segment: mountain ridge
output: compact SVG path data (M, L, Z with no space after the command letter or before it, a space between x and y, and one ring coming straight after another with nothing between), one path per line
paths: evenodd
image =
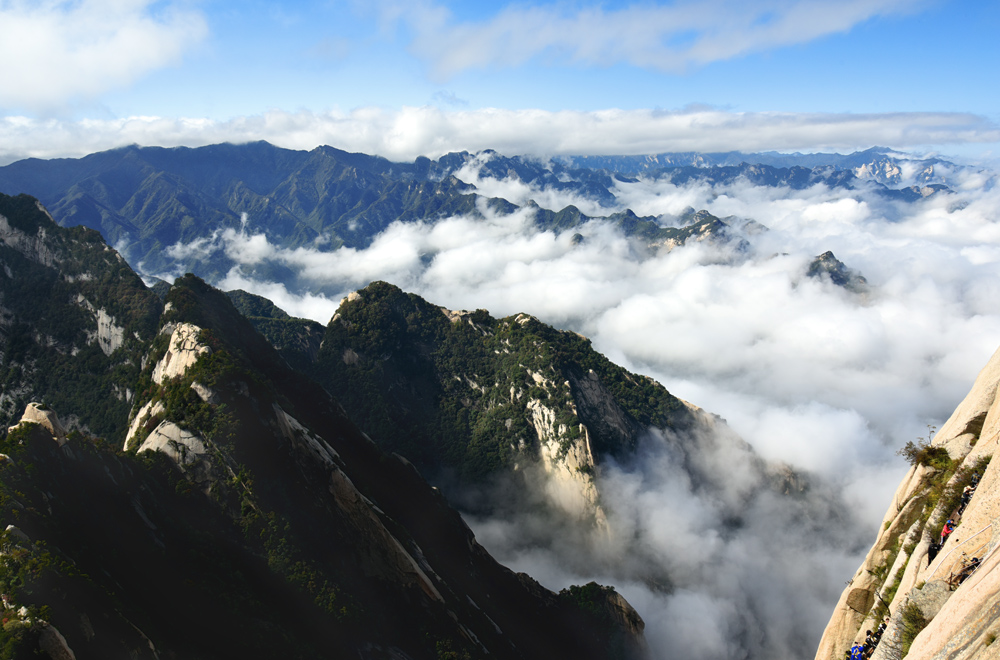
M670 229L653 217L636 217L630 210L614 211L616 184L630 176L619 171L578 167L571 161L502 156L494 151L449 154L435 161L420 157L412 163L393 163L381 157L350 153L326 145L309 151L293 151L258 142L240 145L224 144L195 148L125 147L76 159L24 160L0 168L0 191L37 195L61 225L83 225L100 230L110 244L117 246L137 269L148 275L191 271L214 281L222 278L237 262L220 255L199 255L186 247L202 245L227 231L263 234L275 246L288 249L306 247L329 251L341 247L365 247L392 222L432 221L458 215L480 218L485 210L506 215L522 207L502 198L483 195L475 186L458 178L466 168L475 168L482 179L510 179L553 191L569 193L610 210L606 216L589 216L570 206L555 211L527 204L538 228L566 230L600 217L616 223L629 235L662 242ZM866 175L832 165L814 166L719 161L701 166L678 164L667 168L645 169L635 174L669 179L680 185L694 180L726 185L737 180L796 189L818 184L851 189L870 185L885 198L912 202L948 189L930 172L908 187L901 187L902 171L891 154L862 152L856 160L867 163ZM849 163L843 156L833 162Z
M0 235L0 286L34 285L34 301L51 298L48 309L74 327L51 342L40 332L37 315L21 323L22 307L5 307L12 322L0 326L5 368L19 345L35 345L33 356L61 363L63 381L73 379L89 364L100 376L90 384L91 395L120 402L106 422L111 440L94 439L86 430L95 425L90 399L64 399L65 410L81 420L63 425L48 418L55 435L38 424L39 415L31 412L0 439L0 521L17 524L0 537L0 589L11 610L0 633L1 645L27 653L55 639L80 659L129 653L132 657L312 657L333 653L366 657L549 657L567 652L576 657L643 656L642 619L614 590L590 584L552 592L496 563L438 491L430 488L406 459L381 452L346 416L342 408L319 386L293 370L222 294L191 274L175 281L163 304L91 229L58 227L32 198L0 196L0 208L11 231ZM153 324L150 334L122 334L115 347L99 340L101 289L123 279L147 301L135 318ZM45 380L24 368L20 400L42 400L28 411L50 410ZM94 311L67 295L52 295L45 287L87 291ZM114 387L128 384L131 394L116 398Z

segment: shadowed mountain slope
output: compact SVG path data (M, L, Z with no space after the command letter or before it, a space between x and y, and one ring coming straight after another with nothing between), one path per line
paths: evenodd
M479 545L460 517L405 459L383 452L361 433L324 389L292 369L223 294L191 275L171 286L161 315L158 298L146 290L143 305L108 308L119 324L133 309L139 336L108 349L129 368L98 362L90 366L100 374L90 399L65 398L62 414L84 420L106 385L129 385L128 405L108 413L113 444L63 427L47 404L29 406L24 422L9 431L0 448L0 523L16 525L0 537L0 588L10 609L0 635L0 646L22 653L57 643L80 659L112 657L207 658L250 657L473 658L628 657L642 654L642 620L615 591L590 584L554 593L498 564ZM0 198L9 231L1 236L6 279L23 283L23 268L40 268L35 299L47 300L54 282L78 283L60 264L75 264L59 249L71 250L87 274L88 300L104 301L101 283L121 286L114 277L98 277L100 264L118 263L117 255L84 229L59 229L31 199ZM6 344L71 358L83 355L88 333L69 331L54 344L10 311L1 332ZM26 377L21 396L42 399L48 390ZM66 361L61 380L72 382L86 365ZM58 291L52 301L68 314L78 304ZM26 251L35 258L22 264L13 257ZM99 335L92 344L106 358Z

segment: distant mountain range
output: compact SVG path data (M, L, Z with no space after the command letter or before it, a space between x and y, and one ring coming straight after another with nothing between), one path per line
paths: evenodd
M609 209L606 219L649 243L663 244L676 239L685 217L664 223L655 217L639 217L630 211L615 211L615 184L641 177L665 178L679 185L697 180L720 186L742 179L757 185L802 188L818 184L849 189L867 187L891 200L914 201L947 189L938 173L943 160L911 161L886 150L874 149L845 156L834 154L664 154L646 157L581 157L542 161L490 152L449 154L435 161L420 157L412 163L393 163L383 158L320 147L308 152L288 150L262 142L238 145L224 144L193 149L126 147L77 159L25 160L0 168L0 193L35 195L62 226L84 225L98 230L139 270L147 275L192 272L215 282L235 264L219 251L210 255L181 247L207 243L225 231L263 234L275 247L332 250L342 246L364 247L393 222L431 221L454 215L481 217L485 210L501 214L515 212L519 207L505 199L483 197L474 186L457 178L464 168L474 167L481 178L512 178L539 188L568 192ZM540 229L567 230L593 219L576 208L545 209L529 204ZM278 266L260 275L278 281L291 277Z
M774 168L829 168L839 171L849 171L859 178L870 178L889 186L899 185L905 178L901 165L911 171L911 184L941 183L939 170L941 166L952 168L953 164L938 158L913 158L885 147L873 147L866 150L844 155L835 153L791 153L767 152L749 153L737 152L703 153L698 152L668 153L644 156L577 156L558 159L571 168L601 169L620 174L633 175L680 167L731 167L745 164L768 166Z

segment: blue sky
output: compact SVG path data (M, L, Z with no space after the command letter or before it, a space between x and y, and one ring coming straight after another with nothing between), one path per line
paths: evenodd
M457 3L444 0L319 0L296 2L209 0L0 0L0 28L13 37L0 44L2 60L18 64L0 71L0 160L20 155L71 155L125 143L194 145L223 140L265 139L299 149L324 143L401 158L494 147L521 152L634 153L674 150L847 150L876 144L992 158L1000 141L996 35L1000 33L1000 2L941 0L772 0L750 1Z

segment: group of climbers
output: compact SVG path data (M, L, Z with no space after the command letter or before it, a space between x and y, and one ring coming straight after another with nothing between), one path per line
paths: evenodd
M931 543L928 549L928 564L932 563L956 526L955 519L962 515L970 501L978 486L980 476L978 472L972 475L970 483L963 489L959 505L942 527L940 535L940 541ZM849 650L845 651L845 660L865 660L871 657L881 638L890 618L886 617L879 625L875 632L868 630L864 642L854 644ZM957 574L953 574L949 580L949 586L953 589L966 580L979 566L981 561L977 556L967 561L963 560L963 568Z
M960 502L958 506L943 526L940 535L940 541L931 543L928 549L928 563L933 562L936 556L947 540L948 536L952 533L956 525L954 518L960 517L964 512L974 493L979 483L979 472L972 474L970 483L963 490Z
M845 660L866 660L871 657L880 640L887 626L888 618L882 621L875 631L870 630L866 631L866 637L864 642L854 644L851 649L845 651Z

